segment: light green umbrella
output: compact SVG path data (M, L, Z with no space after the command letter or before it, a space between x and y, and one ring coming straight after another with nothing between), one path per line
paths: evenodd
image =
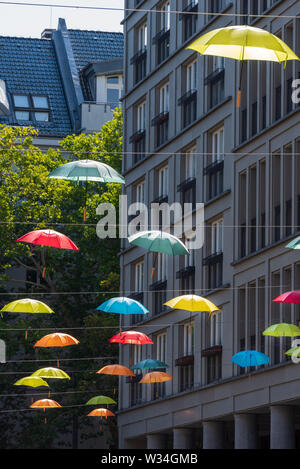
M143 248L149 251L171 255L184 255L189 254L189 252L185 245L176 237L166 232L155 230L150 231L145 231L139 232L133 235L128 238L129 243ZM155 265L157 260L157 254L154 261L154 266L152 269L151 278L153 277L155 269Z
M284 353L289 356L290 356L294 355L293 356L299 357L300 355L300 346L295 346L297 347L293 347L289 349L289 350Z
M99 395L101 396L96 396L91 398L86 404L87 405L97 405L108 404L106 405L113 404L117 404L117 402L111 398L110 397Z
M272 325L263 331L263 335L265 335L277 337L291 337L300 336L300 330L296 325L292 324L282 323L278 323L280 324L276 324Z
M297 237L288 243L285 247L287 248L296 249L300 249L300 236Z
M98 161L86 159L87 160L79 160L67 163L57 168L49 174L49 178L62 179L77 182L85 182L86 191L85 194L84 221L86 220L86 209L87 187L88 181L92 182L109 183L125 183L124 178L115 170L110 166L104 163Z
M39 377L49 379L70 379L70 377L67 373L60 369L51 367L47 367L35 371L35 372L31 374L31 377Z

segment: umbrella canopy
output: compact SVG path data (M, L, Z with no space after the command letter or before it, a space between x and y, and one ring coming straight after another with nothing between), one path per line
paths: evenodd
M133 331L125 331L120 333L119 333L114 336L110 339L110 343L135 344L140 345L153 344L153 341L145 334L141 332Z
M116 375L123 376L135 376L133 372L128 368L124 366L117 364L113 364L115 365L108 365L103 367L95 373L100 374Z
M285 246L287 248L296 249L300 249L300 236L297 237Z
M258 366L269 363L270 359L268 356L260 352L253 350L245 350L247 351L242 351L236 354L232 357L232 362L242 367L253 366Z
M299 336L300 334L300 330L296 325L292 324L282 323L278 323L280 324L276 324L272 325L263 331L263 335L273 336L278 337L282 337L286 336L290 337Z
M185 310L193 312L199 311L211 313L215 311L219 311L219 308L215 306L212 302L207 299L197 295L183 295L174 298L165 303L164 304L172 308Z
M54 247L59 249L63 249L79 251L79 249L73 241L65 235L59 232L49 229L38 230L32 231L24 235L17 240L17 242L24 242L37 245L48 246Z
M149 251L158 252L167 254L172 255L182 255L189 254L188 250L182 242L176 237L168 233L154 230L155 231L145 231L139 232L133 235L128 238L129 243L139 246Z
M286 292L273 299L273 302L284 303L300 304L300 290L294 290L296 291L292 291Z
M43 399L36 401L30 405L30 408L44 408L42 409L49 408L58 407L62 407L60 404L53 400L49 399Z
M62 347L71 345L75 345L79 344L79 341L71 335L62 333L53 333L47 335L43 337L38 341L34 344L34 347Z
M203 55L221 56L238 60L258 60L278 62L280 63L289 60L300 60L297 56L281 39L274 35L263 29L244 25L238 25L213 30L200 37L186 48L194 50Z
M0 312L23 313L50 313L48 314L54 313L52 309L44 303L40 301L32 299L26 298L27 299L23 299L12 301L14 302L9 303L2 308Z
M46 367L48 368L43 368L35 371L35 372L31 374L31 376L52 379L70 379L70 377L67 373L60 369L51 367Z
M115 297L117 298L112 298L104 302L99 306L95 309L110 313L115 313L128 315L131 314L146 314L150 312L139 302L133 299L125 297Z
M98 408L100 409L95 409L88 414L88 416L99 417L103 417L107 418L109 416L115 416L115 414L108 409L104 408Z
M165 363L161 361L152 359L146 359L137 363L133 366L130 368L133 370L138 369L136 370L143 369L149 370L152 369L164 369L168 367L169 366Z
M107 404L105 405L113 404L117 404L117 402L111 398L106 396L94 396L96 397L92 397L86 404L87 405L98 405Z
M23 385L21 386L37 387L44 386L49 387L48 383L44 380L42 378L38 377L28 376L30 377L26 377L22 378L13 384L18 386Z
M87 160L79 160L67 163L57 168L49 174L49 178L64 179L77 182L82 181L89 181L105 183L125 183L124 178L116 171L108 165L98 161L86 159Z
M147 373L140 381L140 383L159 383L167 381L172 380L172 376L170 374L163 372L150 372L152 373Z
M297 347L293 347L289 349L289 350L284 353L289 356L290 356L294 355L293 356L299 357L300 355L300 346L295 346Z

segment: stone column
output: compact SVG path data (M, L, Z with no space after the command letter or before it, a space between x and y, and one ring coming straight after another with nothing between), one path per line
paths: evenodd
M224 449L224 427L223 422L217 421L203 421L203 449Z
M191 429L181 428L174 428L173 431L173 449L191 449L195 446L193 442L193 432Z
M253 449L257 448L258 433L257 422L257 418L255 414L237 414L234 416L235 424L235 449Z
M147 449L166 449L167 443L167 435L163 434L148 434L147 437Z
M295 448L295 440L294 417L294 411L292 406L271 406L270 409L271 416L270 429L270 449L291 449Z

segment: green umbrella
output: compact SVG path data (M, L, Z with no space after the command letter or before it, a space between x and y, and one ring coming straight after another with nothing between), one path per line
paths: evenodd
M166 232L154 230L150 231L145 231L139 232L133 235L128 238L129 243L143 248L149 251L171 255L184 255L189 254L189 252L185 245L176 237ZM155 269L155 264L157 259L157 255L154 262L154 266L152 269L151 278L153 277Z
M300 249L300 236L298 236L285 246L287 248L296 249Z
M277 337L282 337L287 336L289 337L300 336L300 330L296 325L292 324L282 323L278 323L280 324L275 324L269 327L263 331L263 335L265 335Z
M110 397L99 395L101 396L96 396L91 398L86 404L87 405L97 405L108 404L106 405L113 404L117 404L117 402L111 398Z
M87 181L105 183L125 183L124 179L118 172L108 165L98 161L86 159L87 160L79 160L67 163L57 168L49 174L49 178L62 179L78 182L85 182L86 191L85 196L84 222L86 218L86 209L87 187Z
M284 353L289 356L295 355L293 356L299 357L300 355L300 347L298 346L294 347L293 347L289 349L289 350Z

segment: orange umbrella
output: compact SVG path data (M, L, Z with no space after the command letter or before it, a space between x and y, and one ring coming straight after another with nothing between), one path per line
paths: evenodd
M152 373L147 373L140 381L140 383L159 383L167 381L172 380L172 376L170 374L163 372L150 372Z
M45 409L48 408L58 407L62 407L60 404L53 400L49 399L43 399L36 401L30 405L30 408L43 408L44 413L45 411ZM44 420L46 424L47 422L46 416Z
M115 416L115 414L108 409L104 408L97 408L99 409L95 409L88 414L88 416L99 417L101 417L100 427L100 431L102 431L102 417L105 417L106 421L108 416Z
M115 365L109 365L102 367L98 372L97 370L97 374L104 374L115 375L130 376L134 376L134 373L128 368L124 366L117 364L113 364Z
M72 345L76 345L80 342L77 339L72 336L68 334L62 333L53 333L47 335L43 337L38 341L34 344L34 347L62 347ZM59 367L59 359L57 362L57 366Z

